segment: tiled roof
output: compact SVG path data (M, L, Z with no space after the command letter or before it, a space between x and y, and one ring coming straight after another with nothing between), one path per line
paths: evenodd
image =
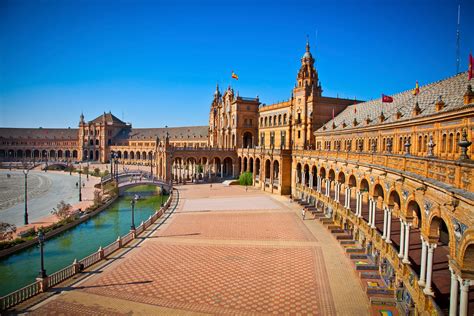
M125 125L126 123L122 121L112 114L111 112L107 113L104 112L104 114L99 116L93 120L88 122L91 123L101 123L103 120L104 115L105 117L105 121L108 123L112 124Z
M158 136L162 141L165 137L168 131L171 141L181 140L207 140L209 126L191 126L189 127L179 127L157 128L139 128L123 129L116 137L120 139L141 140L155 140Z
M413 95L413 89L392 95L394 101L391 103L383 103L381 98L349 106L334 118L335 129L332 128L333 120L326 122L325 127L322 127L315 132L333 131L344 130L343 123L347 124L345 129L349 128L381 125L394 122L402 122L417 117L422 117L440 113L447 112L465 107L463 97L467 89L468 83L466 71L455 76L426 85L420 86L420 92L417 97ZM435 104L441 98L445 105L441 110L436 113ZM419 115L413 116L413 110L416 105L417 101L420 109ZM379 118L383 110L385 120L381 124ZM401 116L398 120L396 115L399 110ZM357 125L354 127L354 117L357 121ZM369 117L370 121L367 125L366 119Z
M30 139L65 139L78 140L78 129L73 129L69 128L65 129L57 128L0 128L0 138Z

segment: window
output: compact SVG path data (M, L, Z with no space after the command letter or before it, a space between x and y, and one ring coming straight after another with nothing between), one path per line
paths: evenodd
M273 147L274 147L275 135L273 131L270 133L270 146Z
M301 131L298 131L298 139L301 138Z
M283 150L286 146L286 133L285 131L281 131L281 148L283 148Z

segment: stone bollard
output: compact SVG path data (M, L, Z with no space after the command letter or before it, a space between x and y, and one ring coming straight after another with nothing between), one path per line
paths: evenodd
M105 258L104 257L104 251L101 245L98 250L100 260L101 259Z
M117 241L120 249L121 247L122 249L122 240L121 236L118 236Z
M36 278L36 280L39 284L39 291L42 292L46 292L48 290L49 286L49 278L47 275L45 278L39 277Z
M73 264L72 262L73 268L73 275L74 275L80 272L80 265L78 261L76 260L78 259L74 259Z
M132 233L132 237L133 239L137 238L136 229L131 229L130 232Z

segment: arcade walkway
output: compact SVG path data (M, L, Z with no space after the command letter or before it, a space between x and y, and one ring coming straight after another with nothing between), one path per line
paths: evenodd
M313 220L302 221L299 207L296 203L290 204L287 198L269 195L249 188L247 193L243 187L214 184L212 188L207 185L188 185L179 187L182 199L177 211L154 235L143 242L139 247L113 263L103 271L92 273L90 277L52 297L29 310L33 315L126 314L131 313L144 315L156 314L187 315L210 314L296 314L329 315L367 315L369 311L368 300L352 267L343 250L323 225Z

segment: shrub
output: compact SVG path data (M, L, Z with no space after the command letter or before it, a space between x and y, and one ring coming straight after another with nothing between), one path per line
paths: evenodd
M239 180L239 184L247 186L247 185L251 185L253 184L253 180L252 173L250 172L244 172L240 175Z
M50 212L52 213L52 214L57 216L60 220L65 220L72 216L72 207L70 204L63 202L65 201L60 201L57 205L57 207L52 209L54 210Z
M13 237L13 235L16 231L16 226L12 224L1 222L0 225L0 241L8 241L12 239Z

